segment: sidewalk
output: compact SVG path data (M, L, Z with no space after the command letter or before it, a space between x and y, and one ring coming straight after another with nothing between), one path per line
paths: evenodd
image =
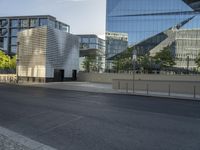
M8 129L1 127L0 128L0 150L56 150L56 149L33 140L29 138L12 131Z
M133 95L133 93L132 91L120 90L116 90L112 89L112 84L110 84L104 83L106 84L100 83L82 82L53 82L49 83L21 83L20 85L35 87L40 87L44 88L57 89L65 90L80 91L90 92L99 93L103 93L120 94L124 94ZM193 95L186 94L172 93L171 93L169 97L168 93L158 92L154 92L148 91L148 94L147 91L135 91L134 95L151 96L161 97L165 97L183 99L196 100L200 100L200 95L196 95L196 97L195 99Z

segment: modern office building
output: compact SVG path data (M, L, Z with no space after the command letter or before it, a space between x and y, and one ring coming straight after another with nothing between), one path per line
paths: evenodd
M18 36L17 67L17 76L20 81L41 82L61 81L72 80L76 80L76 74L79 69L79 40L78 36L73 35L69 33L50 27L44 26L46 27L40 27L26 30L19 32Z
M79 65L80 71L84 71L83 64L83 62L87 56L91 56L95 57L95 61L91 63L94 63L94 66L97 66L96 71L101 72L103 72L105 69L105 40L104 40L100 38L96 35L91 34L87 34L85 35L77 35L79 36L80 48L80 56Z
M151 55L155 55L156 52L160 51L166 47L169 47L177 63L177 67L181 67L186 68L188 63L190 68L195 68L194 60L200 51L200 47L198 46L200 25L200 0L107 0L106 31L106 59L109 60L114 56L119 54L125 50L123 46L117 46L119 42L115 45L120 49L112 48L116 46L109 47L109 44L112 43L112 38L110 38L109 33L116 33L127 34L128 46L137 51L140 56L147 53L151 53Z
M16 16L4 17L0 17L0 48L9 54L15 54L17 49L17 33L23 30L34 28L42 26L47 26L58 29L65 32L69 33L70 31L70 26L66 24L56 20L56 18L52 16L46 15L42 15L38 16Z

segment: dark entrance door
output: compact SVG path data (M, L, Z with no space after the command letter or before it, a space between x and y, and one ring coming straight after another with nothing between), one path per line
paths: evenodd
M56 82L60 82L64 81L64 70L54 69L54 81Z
M77 70L73 70L72 73L72 80L75 81L77 80Z

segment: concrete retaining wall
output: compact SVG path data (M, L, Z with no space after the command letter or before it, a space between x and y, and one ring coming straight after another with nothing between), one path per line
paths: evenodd
M133 91L133 87L135 91L139 91L152 92L158 92L165 93L169 94L169 95L173 93L178 94L193 95L200 96L200 81L165 81L151 80L153 81L147 80L136 80L134 83L134 87L133 84L133 80L120 80L114 79L112 84L113 88L113 89L124 90Z
M16 74L0 74L0 82L7 83L15 83L16 81Z
M156 92L157 93L164 94L169 96L173 94L185 96L193 97L194 98L199 98L200 96L200 75L175 75L155 74L137 74L135 75L134 90L137 91L142 92L145 94ZM128 92L133 91L133 74L122 74L106 73L102 74L96 73L86 73L80 72L78 75L78 80L81 81L91 82L104 83L108 83L112 84L113 89L118 90L123 90Z

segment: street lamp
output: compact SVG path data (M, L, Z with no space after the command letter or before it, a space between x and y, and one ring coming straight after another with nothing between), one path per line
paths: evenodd
M19 79L19 74L18 76L19 72L19 47L20 43L18 41L17 43L17 53L16 66L16 82L18 85Z
M190 57L189 59L189 54L188 54L186 59L187 61L187 74L189 74L189 63Z
M135 50L133 50L132 54L133 68L133 95L135 92L135 73L136 67L137 55L137 51Z

